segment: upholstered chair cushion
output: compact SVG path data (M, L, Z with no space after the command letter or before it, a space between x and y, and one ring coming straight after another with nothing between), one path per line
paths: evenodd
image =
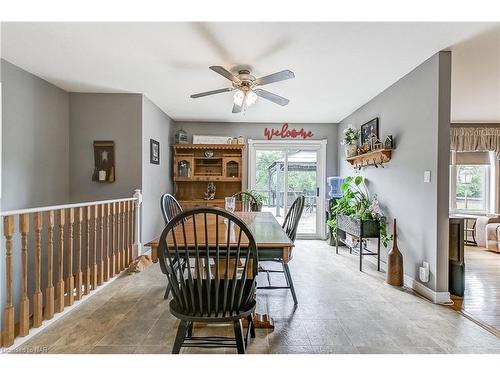
M493 251L500 252L500 223L491 223L486 226L486 248Z
M485 216L483 217L479 217L476 222L475 233L475 237L477 244L477 246L482 247L486 247L486 226L490 223L500 223L500 218L496 216Z

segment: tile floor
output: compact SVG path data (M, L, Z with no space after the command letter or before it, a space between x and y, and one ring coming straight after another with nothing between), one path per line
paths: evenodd
M258 312L269 312L275 321L275 331L257 330L257 336L247 348L250 353L500 353L500 339L449 308L432 304L408 292L383 284L384 275L367 261L362 274L358 270L358 258L342 249L338 256L324 241L298 241L290 265L299 301L298 307L294 308L291 296L287 290L258 291ZM167 303L163 298L165 280L157 263L143 273L132 275L123 275L102 291L25 343L18 352L44 347L48 353L170 353L175 335L177 322L169 313ZM226 325L194 329L194 335L231 335L233 330ZM235 353L235 349L210 349L184 348L181 353ZM274 282L284 282L277 273Z

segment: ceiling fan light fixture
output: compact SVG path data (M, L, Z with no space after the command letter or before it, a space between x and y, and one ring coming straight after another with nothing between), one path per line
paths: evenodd
M236 90L236 91L233 98L233 103L238 106L242 106L243 102L243 100L245 96L244 92L241 90Z
M247 106L249 106L253 105L256 101L258 97L253 91L249 90L246 95L246 102Z

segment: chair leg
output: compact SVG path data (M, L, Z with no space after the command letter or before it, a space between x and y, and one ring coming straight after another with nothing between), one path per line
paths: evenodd
M188 325L187 333L186 337L188 338L192 338L193 332L193 328L194 324L193 322L189 322L189 327Z
M235 338L236 338L237 350L238 354L245 354L245 346L243 330L241 320L238 320L233 322Z
M167 285L166 290L164 295L164 299L168 299L170 292L171 288L170 283L167 282Z
M291 275L290 270L288 264L283 262L283 268L285 272L285 276L287 277L292 295L294 302L295 305L298 305L298 303Z
M248 328L250 331L250 336L251 338L255 338L256 336L255 331L255 327L253 321L253 317L251 313L247 318L248 324Z
M186 335L187 330L190 323L191 322L181 320L178 328L174 344L172 351L172 354L179 354Z

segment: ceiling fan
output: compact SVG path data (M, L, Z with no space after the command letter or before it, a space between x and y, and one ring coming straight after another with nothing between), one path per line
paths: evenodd
M220 66L210 66L210 69L228 79L232 82L232 87L214 90L191 95L191 98L197 98L227 92L236 91L234 95L233 106L232 112L237 113L254 104L258 97L261 97L279 105L284 106L289 103L289 99L280 96L257 87L284 80L290 79L295 77L294 73L289 70L285 70L265 76L260 78L256 78L246 69L239 70L238 74L235 75L224 68Z

